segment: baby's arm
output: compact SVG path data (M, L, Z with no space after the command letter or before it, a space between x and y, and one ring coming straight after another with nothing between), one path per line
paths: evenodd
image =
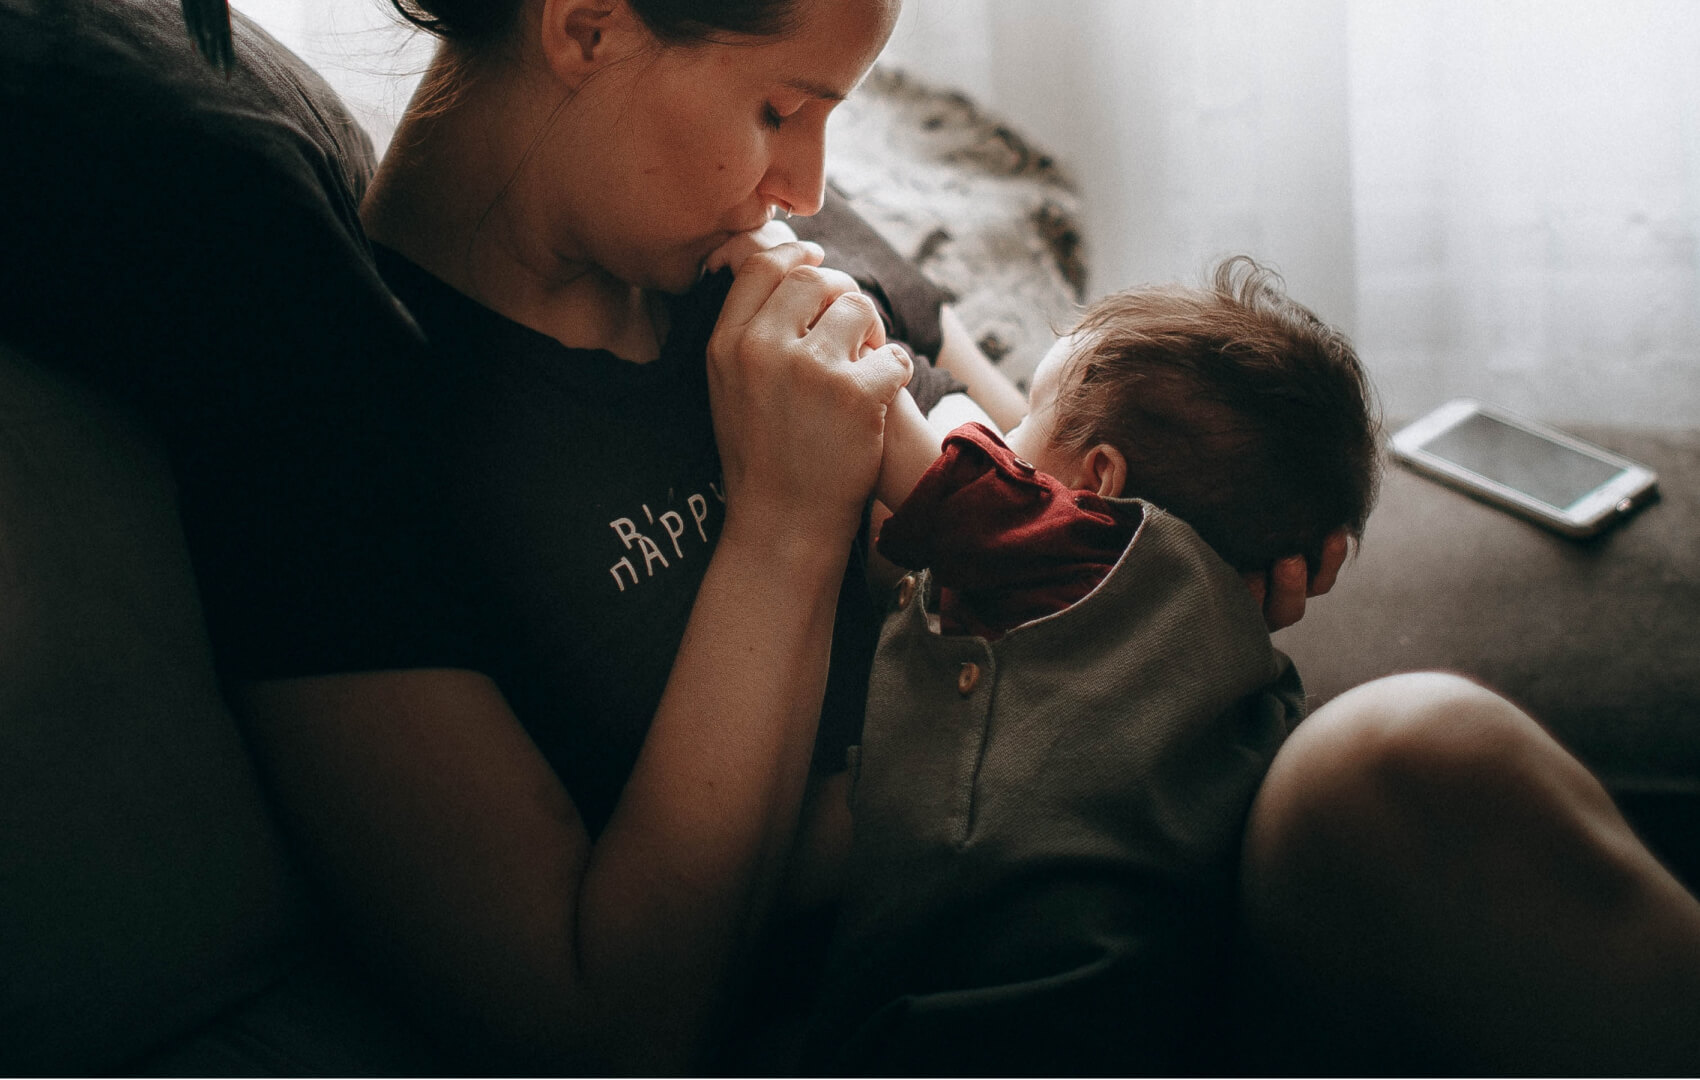
M941 454L941 438L921 412L913 397L905 391L898 394L886 413L883 457L875 493L881 503L892 509L899 507L909 495L921 477Z

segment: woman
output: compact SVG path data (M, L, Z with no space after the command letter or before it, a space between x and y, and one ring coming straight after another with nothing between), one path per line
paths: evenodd
M248 730L287 820L349 922L463 1038L523 1063L655 1072L699 1067L722 1037L787 879L794 885L811 755L831 775L833 743L815 731L857 711L856 536L878 461L883 410L911 372L870 303L808 247L789 243L754 257L733 286L697 280L708 258L736 259L774 210L807 215L821 207L824 121L879 53L897 9L889 0L702 3L625 0L423 0L403 8L446 38L361 210L387 277L432 338L437 363L398 395L440 432L440 447L417 471L433 478L425 537L380 520L376 534L426 549L382 586L350 578L349 622L370 621L357 640L323 640L241 692ZM1407 760L1352 733L1384 730L1343 705L1277 774L1261 802L1249 857L1253 912L1290 916L1337 882L1339 866L1309 857L1341 792L1385 779L1376 762ZM1270 591L1272 623L1296 619L1305 593L1302 565L1285 564ZM1302 919L1266 917L1272 950L1307 940ZM947 319L945 364L969 356ZM1326 590L1344 552L1336 547L1311 589ZM1343 901L1329 914L1373 926ZM830 805L832 779L811 786Z
M821 206L824 121L873 63L897 10L884 0L707 5L524 0L430 6L447 40L366 199L362 215L386 275L433 340L435 363L399 394L439 438L427 471L436 522L378 520L365 546L413 552L387 582L340 580L335 638L243 691L247 728L289 823L351 925L474 1045L545 1066L671 1072L701 1064L725 1027L788 870L823 705L836 722L859 716L858 656L870 644L853 546L878 464L883 409L911 374L907 357L886 344L877 311L843 274L815 269L820 249L792 243L752 258L735 286L698 280L708 256L784 211L810 215Z
M648 25L625 4L531 0L504 12L480 3L436 64L363 208L368 230L446 363L413 392L445 427L444 516L529 515L445 538L441 627L404 628L423 643L382 670L355 650L245 692L248 726L279 799L335 899L425 999L497 1052L551 1066L673 1072L701 1062L740 987L740 963L763 932L791 851L826 682L840 584L878 461L883 408L909 377L909 361L885 344L875 309L844 276L811 269L819 253L793 244L748 267L715 326L694 286L705 257L779 208L810 214L821 203L820 132L832 105L855 86L883 44L895 12L886 3L750 5L728 26L697 23L688 4ZM573 415L526 413L548 396ZM733 43L671 44L726 31ZM707 386L697 386L704 345L712 358Z

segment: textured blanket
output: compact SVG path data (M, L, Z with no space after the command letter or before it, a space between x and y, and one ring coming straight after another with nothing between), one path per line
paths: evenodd
M957 298L953 306L984 351L1022 388L1056 335L1071 326L1085 297L1086 276L1076 188L1056 162L1008 126L984 114L964 95L934 89L892 69L877 66L859 90L835 112L828 144L827 174L853 205L901 253L913 260L930 279Z

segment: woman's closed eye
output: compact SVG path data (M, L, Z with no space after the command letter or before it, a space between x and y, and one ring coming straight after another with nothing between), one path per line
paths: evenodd
M762 109L763 123L772 130L779 130L786 121L801 111L808 102L808 98L785 91L780 93L777 102L770 100L765 101Z

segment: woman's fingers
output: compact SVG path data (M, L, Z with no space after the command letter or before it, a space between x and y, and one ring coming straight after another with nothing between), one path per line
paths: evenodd
M759 228L736 235L709 255L704 263L705 270L711 273L727 267L735 274L739 273L745 260L751 255L789 243L797 242L798 238L790 226L781 220L770 220Z
M739 332L760 312L791 271L798 267L818 265L824 257L824 249L811 242L787 243L750 255L744 260L723 306L716 332Z
M878 310L846 273L819 267L819 248L789 242L748 256L739 270L709 346L709 387L727 499L727 533L778 528L817 530L821 540L842 541L853 535L879 470L885 412L912 372L911 360L899 346L887 346Z
M843 354L850 359L856 359L867 349L878 349L886 344L883 324L873 301L858 291L840 293L831 300L809 331L809 336L826 344L829 355Z
M810 265L801 265L788 272L763 306L760 317L794 332L796 337L802 337L810 332L831 307L842 300L850 307L863 310L878 323L877 311L866 297L862 296L853 278L838 270ZM851 349L848 355L855 356L857 350ZM834 323L841 326L844 320L838 319ZM878 343L883 345L883 330Z

